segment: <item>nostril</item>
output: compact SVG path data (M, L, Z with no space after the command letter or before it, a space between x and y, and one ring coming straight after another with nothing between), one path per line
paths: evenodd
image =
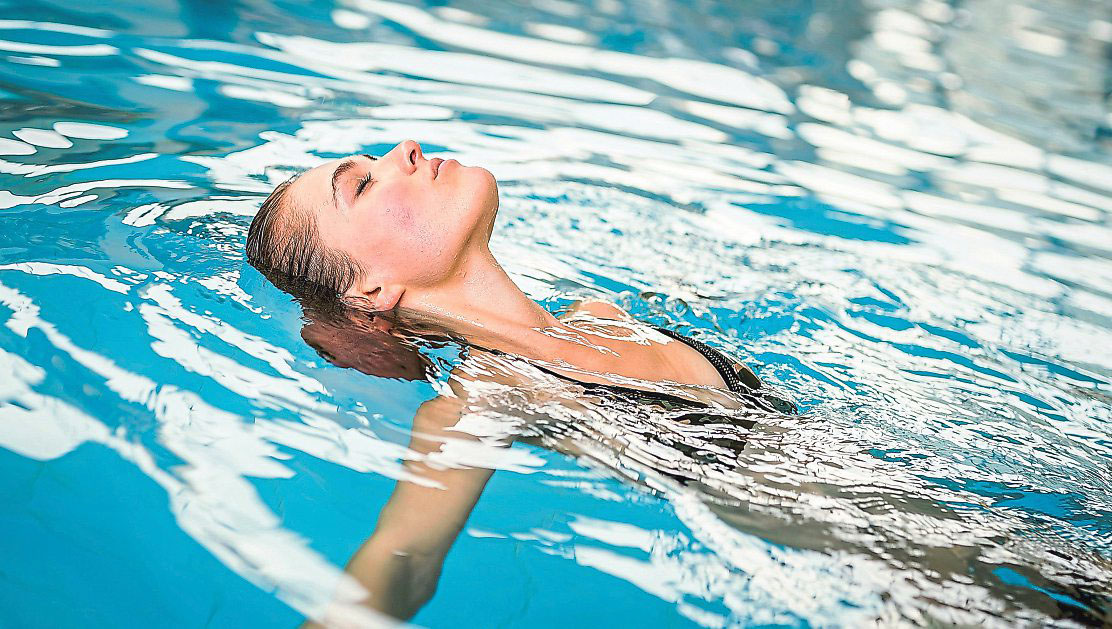
M416 156L417 152L415 148L409 153L409 160L411 164L416 165Z

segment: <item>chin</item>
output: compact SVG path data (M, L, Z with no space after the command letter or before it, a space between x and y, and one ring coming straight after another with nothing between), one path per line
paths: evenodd
M473 225L472 238L478 237L485 241L489 241L494 224L499 204L498 186L494 176L486 168L476 167L467 167L467 180L470 196L470 221Z
M497 182L492 173L484 168L477 166L467 168L467 173L469 186L472 190L472 197L474 204L486 208L490 208L490 211L496 211L499 203Z
M471 176L475 177L477 184L489 190L491 195L497 197L497 182L492 173L488 170L479 166L471 167L468 170L475 170L474 174Z

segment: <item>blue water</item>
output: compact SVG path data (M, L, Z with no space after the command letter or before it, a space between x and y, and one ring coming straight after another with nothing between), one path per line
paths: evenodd
M768 418L748 436L675 427L635 408L548 408L521 400L492 403L483 420L513 427L515 417L549 416L565 435L596 446L573 456L540 438L474 454L496 471L446 561L436 594L413 621L430 627L579 626L1091 625L1112 622L1112 123L1109 105L1112 17L1102 2L690 2L410 3L344 0L336 4L275 2L0 2L0 524L0 627L293 626L328 603L347 561L370 532L403 467L413 413L438 385L380 378L331 366L301 340L301 309L243 262L249 220L273 184L328 157L386 150L404 138L494 172L502 194L494 251L526 293L554 310L585 296L615 301L644 321L676 327L739 356L804 409L799 417Z

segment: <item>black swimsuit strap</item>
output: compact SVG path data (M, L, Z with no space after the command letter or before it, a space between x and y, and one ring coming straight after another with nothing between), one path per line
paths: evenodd
M543 372L582 387L588 392L612 394L642 404L655 404L667 410L698 409L709 409L709 404L660 391L634 388L615 384L585 382L534 363L533 366ZM732 392L754 410L773 411L793 415L797 410L794 404L764 391L744 390Z
M719 373L730 391L737 393L747 393L760 388L762 384L758 377L746 367L742 366L740 370L735 370L731 365L731 361L720 351L696 339L690 338L665 328L657 327L657 331L675 340L682 342L702 354Z
M746 366L736 363L728 358L720 351L696 339L690 338L668 329L660 327L654 328L667 336L691 347L701 353L719 373L730 391L749 399L757 399L781 413L793 414L798 412L798 408L791 402L770 393L753 371ZM731 364L737 364L737 370Z

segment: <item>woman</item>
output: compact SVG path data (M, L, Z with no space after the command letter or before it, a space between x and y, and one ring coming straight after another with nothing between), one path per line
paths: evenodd
M476 347L529 359L547 372L583 383L637 390L657 390L653 383L665 382L694 399L729 404L729 398L714 394L716 388L749 395L762 386L750 370L703 344L638 324L616 306L598 302L578 303L564 320L557 318L526 296L512 281L490 252L489 242L498 206L497 184L484 168L463 166L455 160L426 159L416 141L404 141L380 159L364 155L328 162L278 186L264 203L248 231L247 257L256 268L314 290L337 296L342 304L370 312L390 312L438 327Z
M351 560L348 569L372 595L364 604L399 618L410 618L432 594L444 557L491 475L491 469L426 464L446 440L462 437L455 422L491 398L491 384L541 397L565 384L594 399L616 397L665 410L670 420L686 423L728 422L748 429L754 423L731 412L745 408L768 412L791 412L792 405L769 394L750 370L700 342L638 323L614 305L581 301L560 319L540 307L515 285L490 252L489 242L498 205L497 183L487 170L437 158L426 159L417 143L406 140L379 159L364 154L328 162L277 186L252 221L247 240L247 259L280 287L301 298L309 323L302 331L304 339L335 364L383 376L416 379L426 375L421 355L406 346L406 335L452 337L470 348L468 360L454 370L445 394L422 405L414 421L409 468L431 483L399 482L372 535ZM547 446L579 454L573 431L543 440Z

